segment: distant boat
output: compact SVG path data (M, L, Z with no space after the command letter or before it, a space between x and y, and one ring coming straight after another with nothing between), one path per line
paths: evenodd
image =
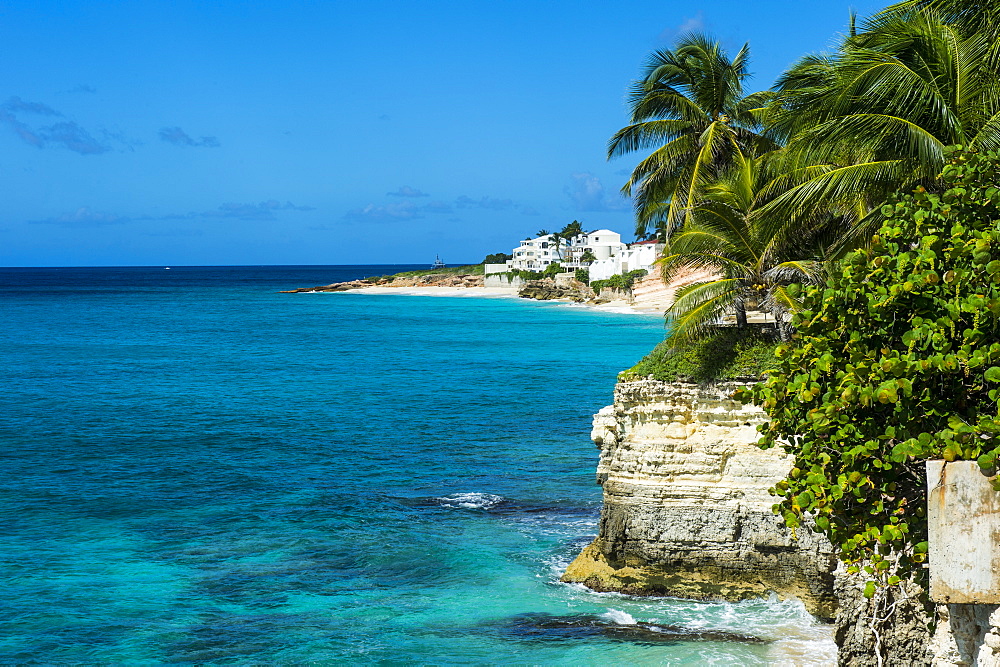
M446 264L441 260L439 256L436 255L436 258L434 262L431 266L431 269L437 269L446 268Z
M164 267L165 270L169 270L172 268L168 266L169 267Z

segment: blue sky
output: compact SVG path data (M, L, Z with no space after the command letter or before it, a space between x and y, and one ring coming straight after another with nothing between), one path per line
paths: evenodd
M488 252L506 251L539 228L557 229L576 218L587 228L633 229L629 204L617 194L634 160L605 161L606 140L625 123L624 93L651 49L669 47L679 33L696 28L717 36L732 51L750 41L755 89L765 89L784 68L806 53L824 50L845 30L850 8L869 15L887 3L828 0L806 3L771 0L553 2L381 2L0 2L0 35L5 69L0 91L0 266L409 263L479 261Z

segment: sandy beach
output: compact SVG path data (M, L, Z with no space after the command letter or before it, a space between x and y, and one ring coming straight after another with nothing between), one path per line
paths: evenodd
M653 315L662 316L667 307L672 303L677 289L693 282L712 278L711 274L704 272L693 272L679 277L669 285L664 284L659 276L653 275L648 276L634 286L631 300L618 299L598 304L574 303L573 306L590 308L613 313ZM351 293L386 294L408 296L476 297L495 297L518 298L516 289L477 287L410 286L405 287L373 286L356 289L346 290L340 293ZM559 299L555 301L571 302Z
M431 286L394 287L382 286L372 286L363 288L346 290L339 293L357 293L403 295L408 296L432 296L455 297L510 297L517 298L517 291L512 289L478 287L453 287Z

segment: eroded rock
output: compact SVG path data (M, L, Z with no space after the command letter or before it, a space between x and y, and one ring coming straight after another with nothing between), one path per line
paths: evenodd
M832 579L837 560L828 541L804 528L793 535L770 510L775 501L766 491L789 472L791 460L783 451L758 449L756 426L765 419L764 412L731 399L739 383L723 383L708 386L643 380L617 383L614 404L596 414L592 436L601 453L596 477L605 490L599 535L569 566L562 581L580 582L596 590L690 598L735 600L766 596L771 590L783 598L800 598L812 614L830 620L837 611Z

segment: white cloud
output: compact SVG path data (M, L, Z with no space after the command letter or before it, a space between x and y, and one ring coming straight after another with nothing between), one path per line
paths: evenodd
M390 196L413 198L430 196L428 194L407 185L398 187L397 191L385 193Z
M598 177L588 172L572 173L570 185L564 187L564 192L571 200L576 210L588 212L618 211L626 209L626 203L624 199L619 193L608 194Z
M706 26L704 19L703 12L699 10L694 16L685 18L681 23L676 26L666 28L659 34L659 40L663 42L672 42L677 38L688 33L704 31Z

